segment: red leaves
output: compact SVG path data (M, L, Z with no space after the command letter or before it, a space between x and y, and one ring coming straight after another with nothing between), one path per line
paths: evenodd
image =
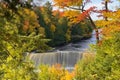
M59 17L63 17L64 16L64 12L58 10L54 10L52 14L55 15L53 16L59 15Z
M96 7L90 7L89 9L81 13L77 18L79 22L83 20L89 16L90 12L94 10Z
M82 13L75 17L76 21L75 19L76 23L80 23L78 22L82 21L89 16L90 12L95 11L93 10L97 7L94 6L92 7L91 7L88 9L82 12ZM58 14L60 18L61 17L65 16L65 14L64 16L65 12L62 12L58 10L54 10L56 11L53 11L53 15L54 15ZM75 14L72 14L72 16L75 16ZM70 15L70 14L69 13L69 15Z
M74 15L76 20L75 21L74 19L75 23L80 23L78 22L82 21L89 16L90 12L91 12L97 7L92 6L94 7L91 7L83 12L76 16L75 14L68 14L69 16L73 16L74 18ZM57 15L58 13L59 17L67 16L66 17L68 16L64 14L66 13L64 12L62 12L58 10L54 10L56 11L53 11L53 15Z

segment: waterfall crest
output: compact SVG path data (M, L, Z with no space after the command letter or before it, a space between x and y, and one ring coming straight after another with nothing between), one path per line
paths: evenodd
M77 62L82 58L82 53L78 51L59 51L57 52L43 53L31 53L30 55L30 59L34 62L35 66L39 66L41 64L46 64L50 66L57 64L60 64L64 67L74 67Z

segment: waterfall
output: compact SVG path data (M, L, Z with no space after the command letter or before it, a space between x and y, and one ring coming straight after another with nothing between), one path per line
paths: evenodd
M73 70L76 63L81 59L84 52L85 51L89 49L89 44L94 44L96 43L96 39L94 35L95 33L95 31L93 31L92 36L90 39L84 40L79 41L81 42L75 43L71 43L62 47L59 47L52 51L53 52L45 53L31 53L30 55L30 59L34 62L35 66L39 66L41 64L46 64L50 66L51 66L58 63L59 64L61 64L65 69L69 70Z
M78 61L79 60L82 58L82 53L78 51L57 51L59 52L55 52L43 53L31 53L30 55L30 59L34 62L35 66L39 66L41 64L46 64L50 66L54 65L55 64L60 64L64 67L74 67L75 65Z

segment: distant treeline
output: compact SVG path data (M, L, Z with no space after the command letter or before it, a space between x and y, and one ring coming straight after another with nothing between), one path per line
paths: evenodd
M53 10L53 8L51 4L52 3L47 2L44 6L38 7L35 9L36 14L37 13L40 26L44 28L45 36L47 39L51 39L50 40L48 43L48 45L53 46L58 46L69 43L70 42L74 42L82 40L80 39L85 39L90 37L91 35L92 30L93 30L90 24L89 20L87 20L87 19L81 22L76 24L72 24L70 20L71 19L69 19L65 16L60 16L64 13L63 12L55 10Z

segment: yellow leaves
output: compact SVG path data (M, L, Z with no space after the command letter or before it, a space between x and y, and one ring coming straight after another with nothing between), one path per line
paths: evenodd
M51 20L46 16L45 15L44 19L46 23L47 24L51 22Z
M34 11L31 11L30 14L31 17L37 18L37 16Z
M48 67L44 65L45 66L40 67L40 71L41 70L39 74L40 74L40 80L49 80L47 79L52 80L73 80L74 74L69 72L66 70L62 68L60 64L57 64L51 67Z
M107 21L103 20L96 21L96 25L99 27L102 27L102 33L106 38L107 39L111 38L111 34L117 31L120 31L120 10L118 9L117 11L111 12L103 12L103 14L106 18L107 16Z
M115 23L117 22L110 20L111 21L106 21L100 20L102 21L98 21L96 22L97 26L102 28L102 34L107 37L110 37L112 33L117 32L115 31L120 31L120 26L119 25L120 23Z
M45 29L42 27L40 27L39 30L40 34L44 34L43 35L45 34Z
M52 66L50 69L51 74L58 75L60 78L60 80L72 80L73 78L73 76L71 72L70 74L67 70L63 70L60 65L59 67ZM57 80L57 79L56 78L56 80Z
M72 2L71 1L72 5L76 6L80 6L82 4L83 0L71 0Z
M81 11L69 10L64 12L64 16L68 18L70 20L70 24L77 23L78 21L77 17L79 16L80 12Z
M60 78L63 74L61 67L59 64L57 64L53 66L48 69L49 73L50 71L51 76L54 76L54 80L56 76L56 80L59 75ZM53 79L53 78L52 77L52 79Z
M29 9L25 8L21 10L19 10L19 14L23 16L22 17L26 18L24 19L29 21L32 20L30 21L37 20L38 17L35 12Z
M63 3L63 0L52 0L55 2L55 6L58 6L63 7L67 4L65 3L67 2Z
M23 13L30 16L28 17L32 17L37 18L37 16L34 11L30 10L31 9L24 8L23 12L25 12Z
M29 14L30 12L30 10L28 9L24 9L25 14Z
M102 29L102 34L106 36L106 37L110 37L112 33L119 31L120 31L120 26L109 25L109 27L106 27Z
M55 32L56 29L55 25L51 24L50 29L52 32Z
M71 35L70 37L71 32L70 29L68 29L66 35L65 34L67 42L69 42L71 39Z
M95 22L98 27L102 27L110 24L109 23L109 22L104 20L100 20Z
M21 21L20 25L21 23L21 29L25 32L30 31L28 32L32 32L35 28L40 27L40 26L37 19L38 17L34 11L26 8L22 9L21 10L20 8L19 13L21 16L20 20L21 18L20 23Z
M59 7L63 8L67 6L80 6L81 5L83 0L53 0L55 4L55 6L59 6Z
M78 16L80 13L80 11L70 10L68 10L64 12L64 16L72 17L73 16Z
M71 73L67 71L65 72L65 76L61 77L61 79L59 80L73 80L73 76L74 78L73 73Z
M106 17L108 17L108 20L117 21L119 21L120 17L120 10L118 9L117 11L111 12L103 12L103 15Z

